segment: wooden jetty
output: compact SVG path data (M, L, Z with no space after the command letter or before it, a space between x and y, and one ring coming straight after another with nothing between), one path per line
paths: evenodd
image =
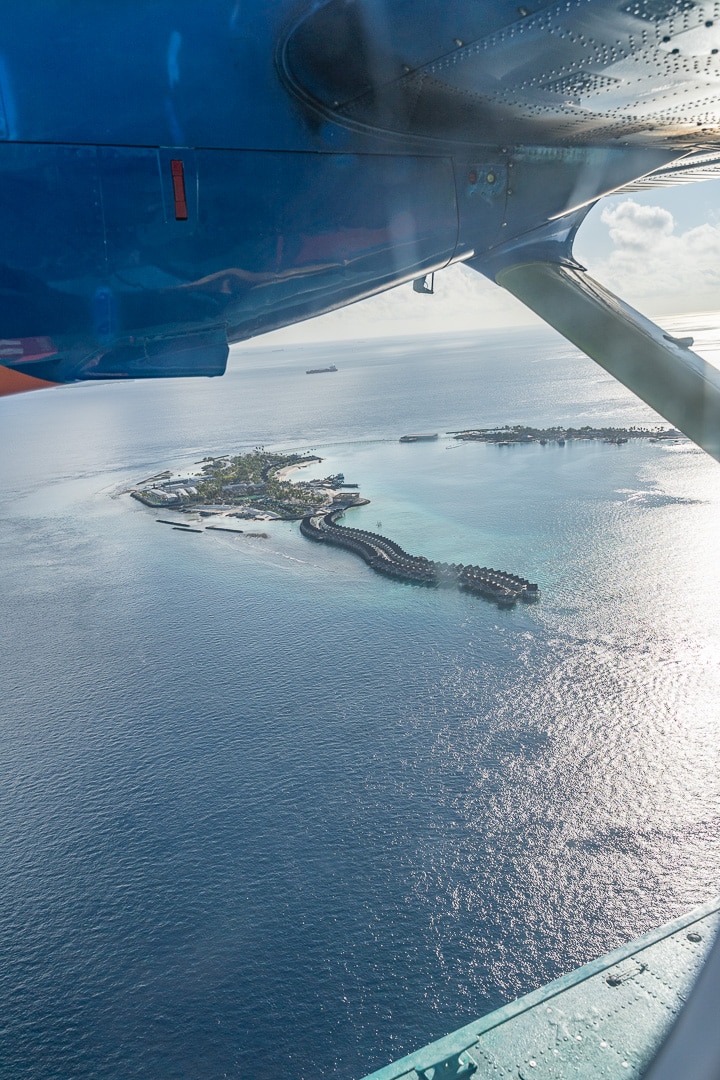
M337 520L344 512L344 508L305 515L300 526L301 533L308 539L333 544L352 551L360 557L376 572L395 579L430 587L453 586L497 603L500 607L513 607L517 601L532 602L539 599L540 591L537 585L517 575L485 567L437 562L422 556L409 555L395 542L377 533L339 525Z

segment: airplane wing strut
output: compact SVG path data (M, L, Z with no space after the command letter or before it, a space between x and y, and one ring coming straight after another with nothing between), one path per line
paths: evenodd
M658 326L612 294L580 268L552 262L533 261L504 267L496 275L497 282L519 299L713 457L720 462L720 371L690 350L691 339L677 339L663 332Z

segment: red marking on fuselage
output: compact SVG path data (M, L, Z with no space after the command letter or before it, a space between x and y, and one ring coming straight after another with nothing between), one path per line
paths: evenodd
M184 173L184 165L182 160L178 159L171 160L171 169L176 220L188 220L188 214Z
M31 376L0 365L0 397L55 386L59 384Z

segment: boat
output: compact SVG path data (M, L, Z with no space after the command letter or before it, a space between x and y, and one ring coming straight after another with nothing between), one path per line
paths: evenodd
M339 369L333 364L328 366L319 368L307 369L305 374L315 374L320 373L335 372Z
M429 434L407 434L400 437L399 441L403 443L421 441L433 441L438 439L439 437L438 433L433 433Z

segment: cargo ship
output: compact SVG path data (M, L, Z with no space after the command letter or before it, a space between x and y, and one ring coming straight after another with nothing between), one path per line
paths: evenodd
M328 366L319 368L307 369L305 374L313 374L331 372L335 372L339 369L333 364Z
M433 433L429 434L407 434L400 437L399 441L403 443L421 441L433 441L438 439L439 437L438 433Z

